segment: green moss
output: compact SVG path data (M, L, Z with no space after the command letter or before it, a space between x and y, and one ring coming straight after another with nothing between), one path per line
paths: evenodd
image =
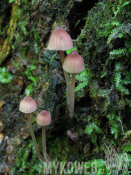
M87 17L84 29L81 30L81 33L78 37L74 42L74 44L82 55L85 60L85 68L89 71L88 78L88 86L90 97L90 105L94 106L95 111L92 111L91 114L93 116L100 111L100 115L109 120L109 127L112 134L114 133L115 139L119 137L122 131L120 124L119 116L119 112L126 113L126 105L129 105L124 98L130 100L130 78L131 74L130 69L130 55L131 57L130 48L130 39L131 21L129 16L131 8L131 3L127 0L120 1L116 1L110 4L110 1L106 1L100 2L90 11Z
M11 78L12 80L13 76L7 72L5 67L1 68L0 69L0 83L5 83L10 84L11 82Z

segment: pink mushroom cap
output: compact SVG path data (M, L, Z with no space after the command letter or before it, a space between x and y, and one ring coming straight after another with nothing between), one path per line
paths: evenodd
M31 98L30 96L25 96L27 97L23 97L25 98L20 102L19 109L21 112L26 113L31 113L37 110L37 106L36 101Z
M45 110L42 110L37 116L37 123L41 126L46 126L50 124L51 122L51 116L49 112Z
M71 38L69 34L62 28L61 27L59 28L55 28L52 33L49 40L48 49L51 50L63 50L63 51L71 49L73 47L73 43Z
M76 74L82 72L84 69L84 61L82 57L81 57L77 51L74 51L69 54L67 56L64 61L63 65L63 69L67 72L71 73L75 73Z

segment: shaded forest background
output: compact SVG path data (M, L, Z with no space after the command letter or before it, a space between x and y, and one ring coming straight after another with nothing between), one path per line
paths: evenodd
M109 174L109 170L105 166L105 153L108 146L112 143L120 158L123 153L128 156L129 166L127 174L130 174L131 130L131 60L131 0L94 0L90 2L86 0L31 0L27 2L27 0L0 0L0 139L0 174L42 174L43 169L43 165L38 159L31 139L29 133L28 123L26 117L19 110L19 104L25 95L29 95L37 101L38 107L37 112L32 114L32 122L39 147L42 151L41 129L36 122L36 115L43 109L50 111L52 118L52 123L47 129L47 151L54 162L97 162L97 175L102 175ZM75 103L75 109L73 121L69 119L66 103L66 87L58 52L46 50L51 32L57 27L63 27L70 35L73 40L74 47L84 59L85 65L85 70L76 76ZM119 174L122 174L121 167L119 167ZM126 161L125 157L120 159Z

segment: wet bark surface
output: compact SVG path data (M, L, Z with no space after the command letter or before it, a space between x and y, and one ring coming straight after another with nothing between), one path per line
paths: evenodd
M19 110L19 104L25 95L25 91L37 102L38 108L37 112L32 114L32 121L36 134L39 127L36 123L36 115L43 109L47 109L51 112L52 118L52 123L50 128L48 128L51 132L58 122L58 117L61 112L62 116L64 113L60 111L59 105L65 102L65 81L63 76L63 72L59 58L59 53L57 52L46 50L48 40L52 30L57 27L62 27L69 33L71 33L70 29L70 25L72 22L71 29L77 22L80 15L76 16L79 5L80 4L82 9L82 4L86 1L65 0L67 1L53 1L47 0L41 1L37 0L33 0L29 2L16 0L11 3L7 0L3 2L2 0L0 2L0 60L1 68L6 67L7 76L4 73L5 79L8 78L8 82L0 82L0 131L1 135L0 152L0 173L10 173L12 168L16 162L16 152L21 144L24 144L30 135L26 115L21 113ZM30 67L35 65L35 68Z

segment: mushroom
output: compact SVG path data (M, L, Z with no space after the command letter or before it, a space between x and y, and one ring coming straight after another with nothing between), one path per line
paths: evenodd
M49 40L48 49L51 50L59 50L60 54L61 62L63 67L64 59L65 59L64 55L64 51L68 50L72 48L73 48L73 44L72 40L70 36L64 29L60 27L61 28L55 28L52 33ZM70 95L70 80L67 72L65 70L64 73L67 89L67 97L71 96ZM69 103L68 97L67 100L68 109L70 104Z
M45 130L45 126L49 125L51 122L51 116L49 112L45 110L42 110L37 116L37 121L38 125L42 126L42 140L43 150L43 154L46 160L50 162L52 162L52 161L48 155L46 151L46 141Z
M40 159L44 162L45 162L45 160L43 156L41 154L37 145L36 139L34 133L31 120L30 113L34 112L35 110L36 112L37 106L37 105L35 101L36 100L33 100L30 96L26 96L20 103L19 108L20 111L27 114L27 117L30 131L31 135L35 148L37 154Z
M67 56L64 61L63 65L63 69L67 72L72 73L71 87L70 92L70 98L69 96L70 105L69 114L71 118L73 118L74 106L75 89L75 75L78 73L82 72L84 69L84 61L82 57L81 57L77 51L74 51L72 52L68 55Z

